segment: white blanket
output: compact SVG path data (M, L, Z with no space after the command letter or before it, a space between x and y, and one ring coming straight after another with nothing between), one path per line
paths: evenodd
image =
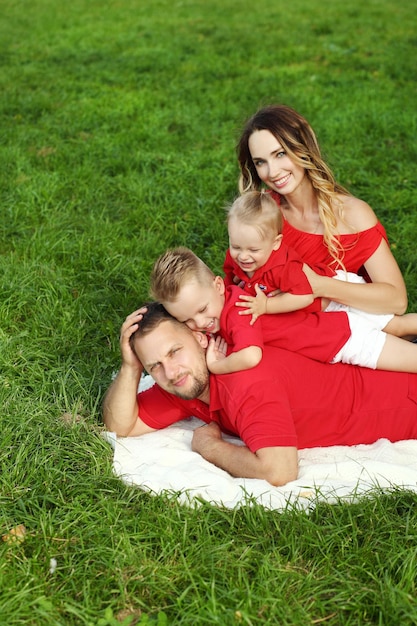
M174 495L183 503L195 505L202 499L216 505L232 508L254 501L269 509L282 510L290 504L305 509L313 507L318 501L336 502L342 500L354 500L357 496L382 490L404 488L417 492L417 440L403 441L392 443L383 438L371 445L339 446L299 450L299 478L282 487L273 487L264 480L235 478L205 460L191 449L192 431L204 423L196 418L191 418L177 423L167 428L138 437L118 438L112 433L106 433L114 448L113 470L124 482L155 494L167 492ZM243 446L241 439L225 437L230 442Z

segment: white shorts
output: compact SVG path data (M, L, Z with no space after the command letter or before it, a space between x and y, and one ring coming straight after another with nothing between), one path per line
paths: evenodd
M353 312L346 311L349 321L351 332L351 336L332 360L331 363L341 362L376 369L377 362L384 346L387 334L370 323L361 316Z
M362 311L353 307L332 301L330 301L324 312L343 311L353 313L368 321L373 327L380 330L384 329L389 322L393 319L394 315L392 314L374 314ZM333 278L337 280L341 280L346 282L359 283L365 283L366 281L359 275L341 270L337 270L336 274Z

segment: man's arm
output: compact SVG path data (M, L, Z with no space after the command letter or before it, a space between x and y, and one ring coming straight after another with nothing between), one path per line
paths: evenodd
M122 358L122 364L117 376L106 393L103 404L103 418L106 428L120 436L137 436L154 430L143 422L138 416L137 389L143 370L142 365L130 347L129 338L137 329L143 313L147 309L140 309L127 317L121 329L120 343Z
M222 440L220 428L213 422L195 430L193 434L192 449L208 461L237 477L265 479L274 486L282 486L298 477L298 456L296 447L274 447L262 448L255 453L251 452L247 447L237 446Z

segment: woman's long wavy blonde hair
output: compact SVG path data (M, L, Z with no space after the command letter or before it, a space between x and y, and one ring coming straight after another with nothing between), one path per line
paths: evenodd
M307 120L291 108L284 105L271 105L259 109L245 124L240 139L237 145L237 155L241 173L239 181L239 189L241 193L252 189L259 190L263 185L252 160L249 148L249 138L255 131L266 130L274 135L293 162L304 168L316 195L318 203L319 216L324 228L324 241L334 262L343 266L344 249L337 237L337 222L336 209L341 210L338 194L349 195L348 191L337 183L331 170L322 158L319 145L314 132Z

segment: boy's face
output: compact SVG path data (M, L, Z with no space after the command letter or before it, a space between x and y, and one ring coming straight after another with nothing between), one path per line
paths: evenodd
M258 229L253 226L244 224L234 217L230 217L228 225L229 239L229 248L231 256L242 270L251 278L256 270L264 265L270 256L273 250L277 250L281 246L282 235L276 234L266 235L261 234Z
M178 320L184 323L193 330L197 330L212 334L217 333L220 329L220 318L225 299L225 287L223 279L217 275L209 285L203 285L194 280L184 285L181 289L175 302L163 302L162 304L170 314Z

